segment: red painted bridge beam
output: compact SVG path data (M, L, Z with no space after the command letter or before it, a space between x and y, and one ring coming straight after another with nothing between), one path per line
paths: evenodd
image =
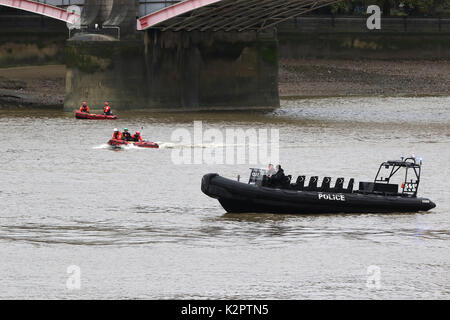
M187 0L162 9L142 17L137 20L137 30L144 30L164 21L193 10L222 1L223 0Z
M80 15L75 13L69 12L64 9L42 3L37 2L28 0L0 0L0 5L14 8L46 16L73 24L77 22L80 18Z

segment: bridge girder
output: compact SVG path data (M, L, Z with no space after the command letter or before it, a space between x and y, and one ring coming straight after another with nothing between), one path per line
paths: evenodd
M154 29L165 31L228 31L260 31L274 26L279 23L294 17L343 0L189 0L179 1L173 0L168 2L168 6L137 19L137 30ZM61 8L41 2L47 0L0 0L0 5L11 7L39 14L74 24L81 17L75 13L67 12L64 8L66 4L64 0L60 0ZM157 0L141 0L141 5L145 1L151 1L146 3L157 3ZM90 0L77 0L83 3Z
M138 19L137 26L137 30L144 30L149 28L158 29L165 31L192 31L196 30L201 31L248 31L252 30L259 31L272 27L281 22L310 11L342 1L343 0L186 0L149 14Z
M77 22L81 16L74 12L70 12L65 9L39 2L27 0L0 0L0 5L1 5L18 9L38 14L73 24Z

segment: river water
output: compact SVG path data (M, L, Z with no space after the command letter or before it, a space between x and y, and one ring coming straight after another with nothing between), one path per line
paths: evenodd
M234 299L398 299L450 299L449 215L450 211L450 97L425 97L421 98L346 98L299 100L284 100L280 109L273 112L220 112L159 114L138 112L120 112L120 121L87 121L74 119L73 114L54 110L0 110L0 134L2 141L0 176L0 298L52 298L85 299L90 298L173 299L197 298ZM380 162L413 154L424 158L423 174L418 194L436 201L437 207L428 213L377 215L232 215L226 214L217 201L206 196L200 190L201 176L212 171L234 179L238 174L247 180L249 164L173 164L173 153L185 150L218 148L214 145L178 146L171 137L176 128L193 129L193 121L202 121L203 128L279 129L279 159L287 173L354 178L358 181L372 180ZM162 143L163 149L141 149L111 150L104 145L111 135L113 127L140 129L145 137Z

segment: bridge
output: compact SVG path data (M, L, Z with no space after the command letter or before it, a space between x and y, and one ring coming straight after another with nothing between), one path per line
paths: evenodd
M169 30L180 31L184 30L189 31L199 30L200 31L239 31L239 32L252 30L261 31L272 27L279 23L297 16L336 2L336 0L268 0L193 0L187 1L179 2L161 10L151 11L153 7L148 7L149 11L142 10L147 14L138 19L138 30L143 30L149 28L156 28L165 31Z
M273 108L279 106L278 89L278 66L276 24L341 0L102 0L0 0L0 5L19 9L67 22L74 30L67 42L66 54L67 66L65 109L72 109L82 100L88 100L93 105L101 104L106 98L118 108L166 110L177 110ZM80 10L73 10L76 5Z

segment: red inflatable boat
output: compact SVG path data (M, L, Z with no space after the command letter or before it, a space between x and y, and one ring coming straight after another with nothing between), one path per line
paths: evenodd
M112 139L110 140L109 140L108 144L114 147L120 147L128 145L134 145L138 147L147 148L159 148L159 146L157 143L153 142L146 141L138 142L128 141L122 140Z
M78 110L75 114L75 117L78 119L84 119L103 120L113 120L118 119L118 116L116 115L112 115L96 114L92 114L84 112L80 112Z

